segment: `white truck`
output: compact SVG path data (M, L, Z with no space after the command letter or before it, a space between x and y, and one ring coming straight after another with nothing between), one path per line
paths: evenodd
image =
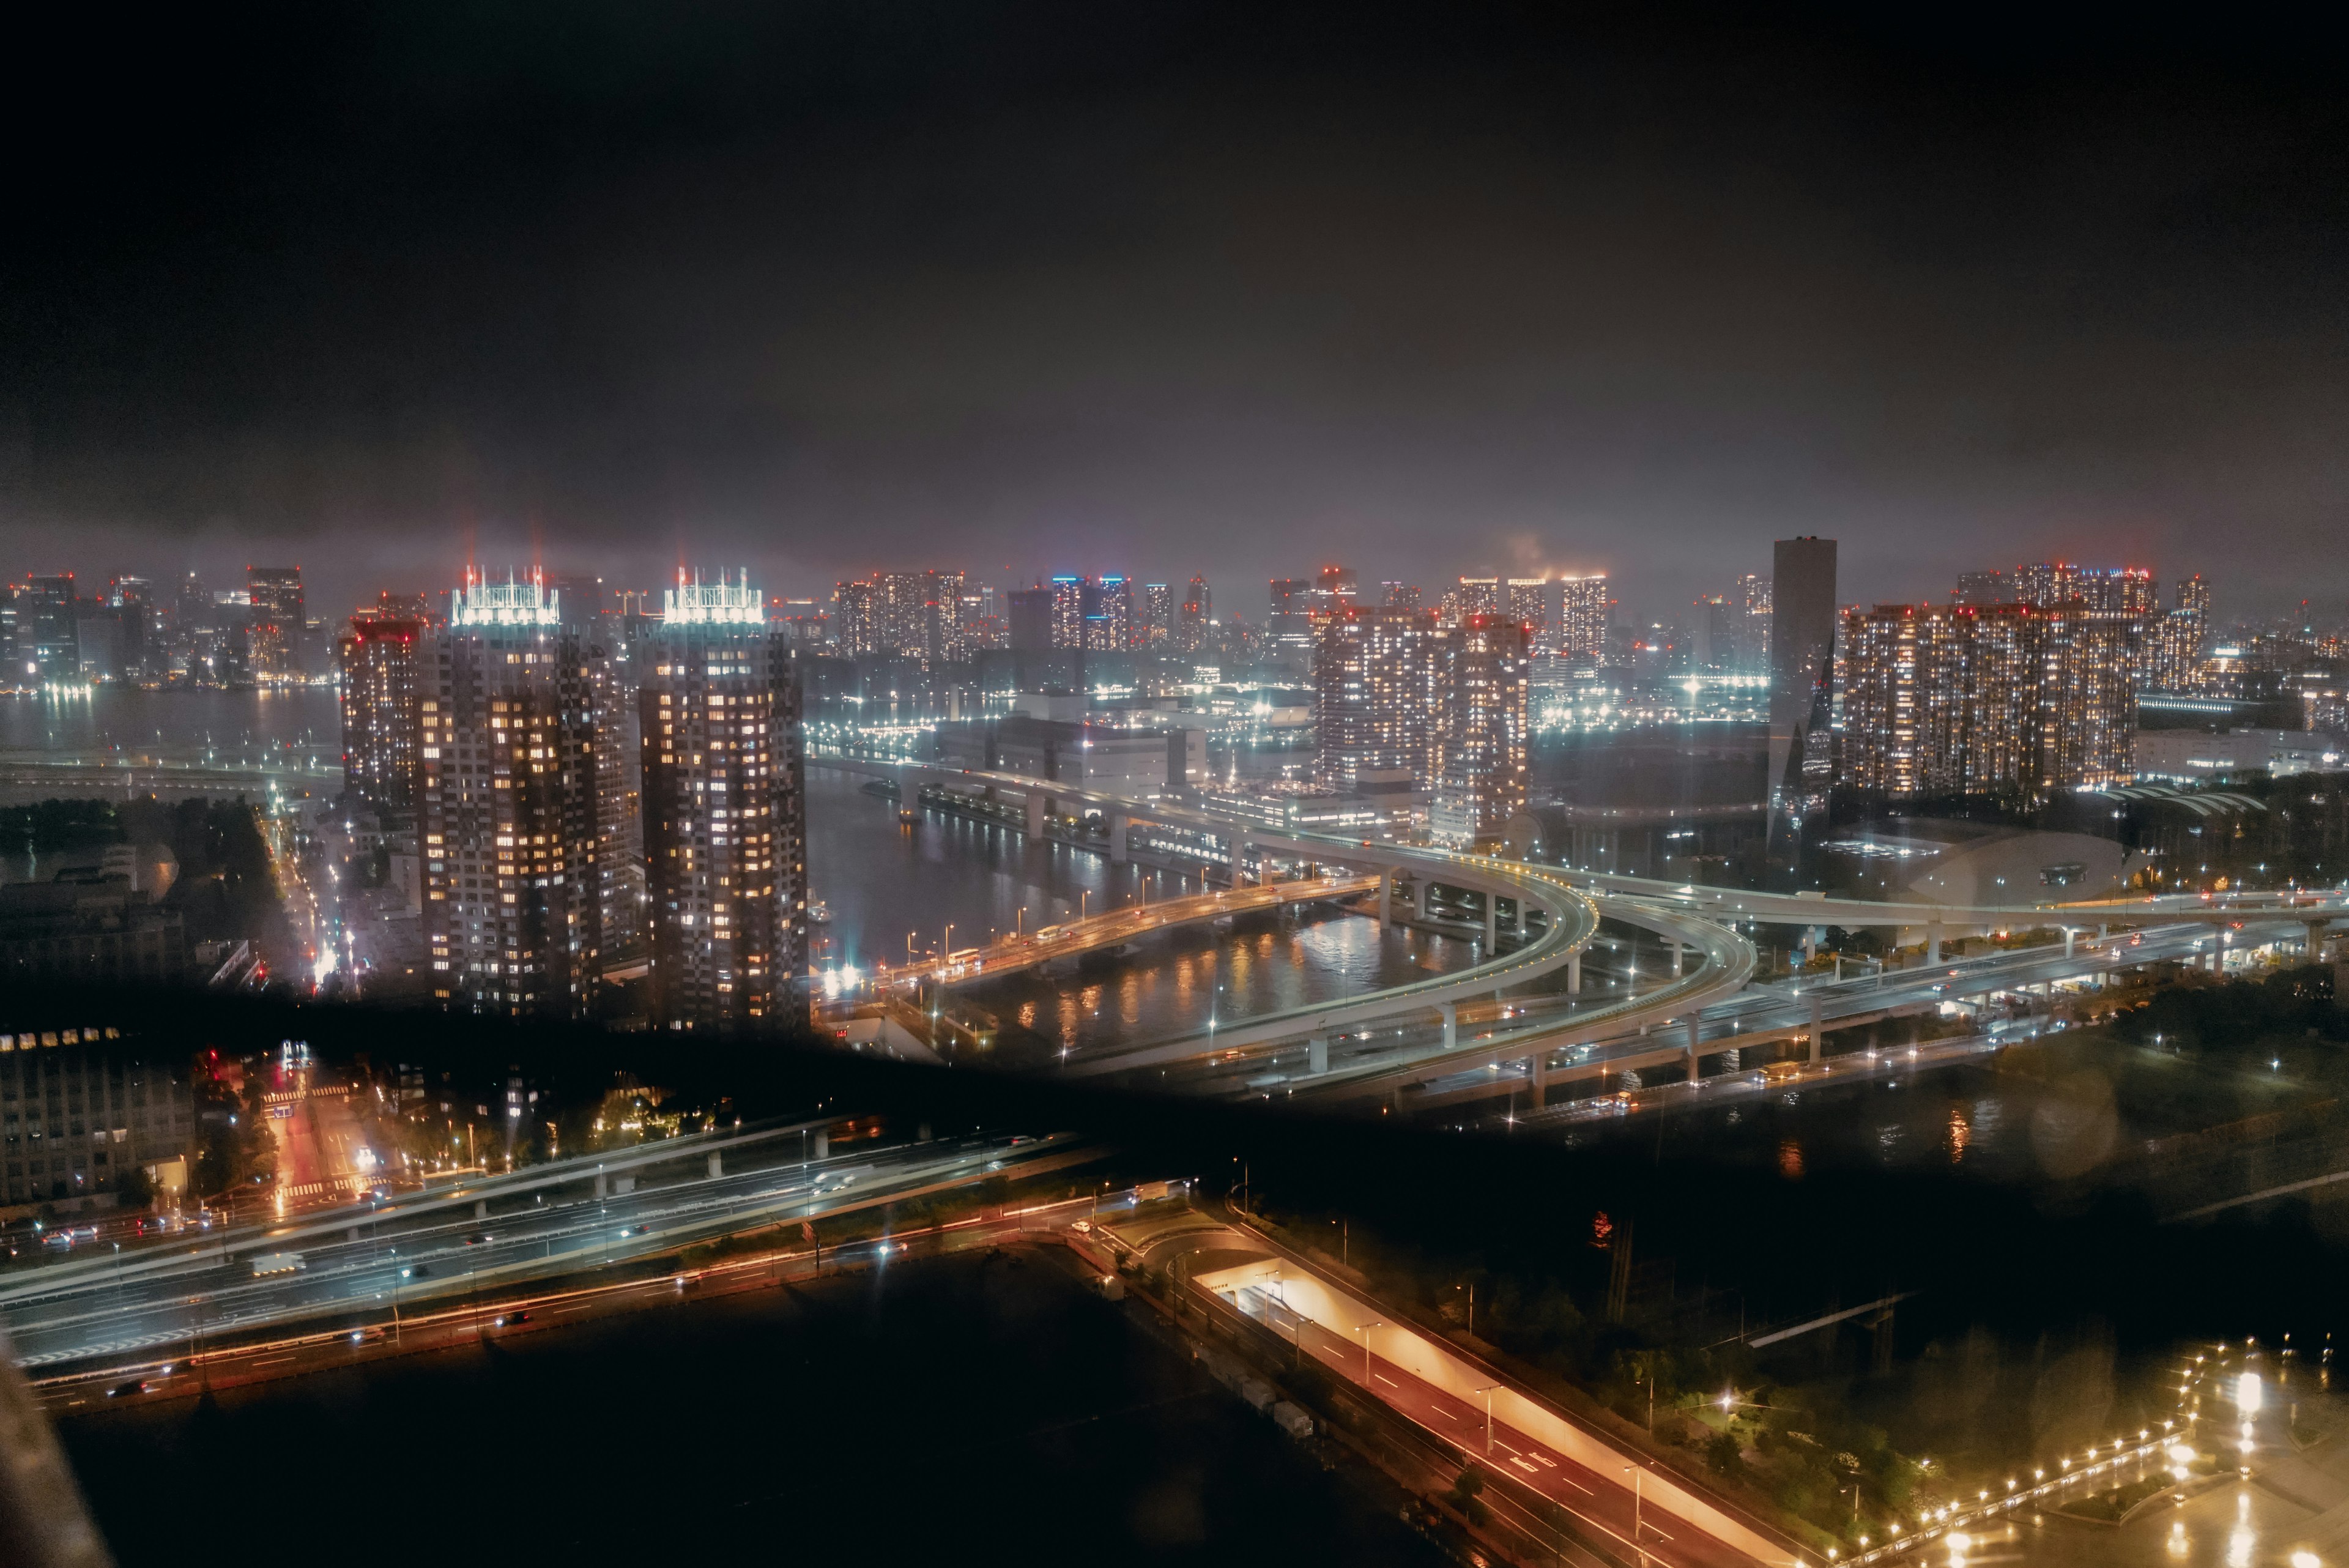
M304 1271L307 1265L302 1254L291 1251L274 1251L253 1255L250 1261L251 1272L255 1278L285 1274Z

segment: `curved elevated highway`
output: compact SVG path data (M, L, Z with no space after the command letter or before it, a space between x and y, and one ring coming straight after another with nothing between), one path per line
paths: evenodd
M2207 954L2216 968L2232 929L2291 920L2307 929L2312 952L2327 924L2349 911L2342 893L1965 906L1883 902L1705 888L1317 833L1267 828L1173 802L1143 800L1008 774L813 755L810 763L946 789L995 805L1020 801L1029 832L1040 833L1048 815L1071 807L1104 817L1112 861L1125 860L1128 834L1136 824L1180 827L1212 838L1237 870L1249 849L1378 871L1379 917L1389 919L1395 877L1479 893L1485 900L1486 943L1482 961L1467 969L1392 988L1221 1024L1070 1061L1061 1071L1160 1088L1255 1098L1392 1099L1507 1066L1541 1098L1551 1073L1568 1078L1681 1062L1693 1082L1700 1055L1783 1037L1806 1024L1816 1053L1823 997L1762 1029L1722 1012L1752 980L1756 950L1735 922L1889 928L1923 933L1928 968L1940 966L1943 935L2015 927L2062 927L2069 961L2075 935L2119 927L2211 927ZM1618 1001L1581 1000L1579 962L1602 918L1661 935L1675 948L1670 981ZM1507 953L1496 951L1495 908L1501 898L1545 916L1538 935ZM1567 994L1511 998L1505 992L1565 967ZM2202 952L2205 942L2164 941L2163 951ZM2097 952L2095 968L2125 961L2108 948ZM1936 993L1930 978L1920 982L1910 1004Z

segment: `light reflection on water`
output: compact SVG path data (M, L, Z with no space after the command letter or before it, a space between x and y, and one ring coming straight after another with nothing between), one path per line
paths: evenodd
M1112 867L1101 856L1050 844L1030 845L1020 833L926 811L912 828L899 826L895 803L864 794L858 777L812 767L807 774L811 889L833 914L818 961L903 964L910 933L916 952L936 951L950 923L955 949L982 944L996 934L1051 924L1146 897L1153 902L1201 891L1197 877L1137 867ZM1373 919L1320 908L1303 917L1251 914L1221 932L1202 925L1145 940L1134 954L1085 961L1070 975L1019 974L960 992L971 1004L1042 1033L1056 1050L1154 1037L1219 1020L1276 1011L1400 983L1472 961L1469 943L1398 929L1381 936Z

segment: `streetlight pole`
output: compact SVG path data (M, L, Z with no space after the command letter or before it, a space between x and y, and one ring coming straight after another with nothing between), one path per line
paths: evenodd
M1474 1391L1485 1395L1486 1401L1486 1435L1485 1452L1488 1456L1493 1452L1495 1438L1494 1429L1493 1394L1498 1386L1485 1386Z
M1643 1531L1642 1490L1643 1476L1641 1471L1633 1466L1624 1466L1625 1472L1633 1475L1635 1504L1633 1542L1641 1568L1646 1568L1648 1557L1642 1541Z
M1371 1376L1371 1354L1368 1337L1369 1331L1383 1324L1383 1320L1373 1320L1368 1323L1356 1325L1356 1330L1361 1336L1364 1358L1364 1387L1369 1388Z

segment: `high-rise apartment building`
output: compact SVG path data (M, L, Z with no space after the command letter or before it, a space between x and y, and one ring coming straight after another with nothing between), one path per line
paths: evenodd
M1174 601L1172 585L1161 582L1141 584L1137 611L1136 645L1163 649L1169 643L1174 630Z
M1449 597L1449 616L1455 620L1463 623L1473 618L1498 618L1505 614L1502 580L1498 577L1474 577L1463 576L1458 579L1456 587Z
M421 676L430 653L426 625L419 619L361 613L351 618L347 629L337 640L346 789L365 798L380 810L406 815L417 805Z
M1132 581L1122 576L1104 576L1090 587L1085 611L1083 646L1089 651L1123 651L1134 645L1134 599Z
M655 1022L657 1027L708 1033L767 1032L805 1023L808 1003L803 775L798 676L787 642L768 633L761 599L746 579L739 584L678 581L646 659L638 699L644 778L644 841L651 926Z
M2134 734L2133 620L2081 610L2076 600L2054 610L2024 605L1923 607L1896 605L1847 612L1843 627L1843 782L1854 786L1896 794L2032 794L2125 782L2132 775Z
M1467 848L1497 834L1510 816L1526 806L1530 644L1526 627L1500 617L1473 616L1443 629L1433 645L1436 725L1434 794L1430 815L1430 833L1438 844Z
M1407 770L1421 787L1426 783L1430 763L1430 688L1435 629L1434 617L1414 609L1350 606L1316 615L1313 678L1317 734L1316 775L1326 786L1355 789L1364 774Z
M1503 584L1502 615L1526 627L1533 653L1544 656L1556 650L1550 606L1551 586L1549 578L1509 577Z
M1195 576L1188 583L1185 597L1179 608L1174 639L1177 652L1195 656L1206 648L1214 617L1212 594L1203 576Z
M837 651L844 657L858 658L876 654L882 650L882 629L878 611L878 589L871 581L845 581L836 583L833 620Z
M558 601L538 578L493 583L470 577L451 597L449 624L435 638L429 683L419 699L419 846L424 867L424 927L436 997L453 1009L516 1017L582 1018L591 1012L599 969L595 699L578 634L563 627Z
M1057 649L1081 649L1085 648L1086 618L1092 607L1092 585L1081 576L1062 575L1050 578L1050 646Z
M1557 656L1578 668L1594 668L1605 662L1609 619L1609 581L1604 574L1564 578L1560 585L1560 607L1556 648Z
M306 617L300 567L247 566L250 620L248 631L248 668L251 674L261 680L297 679L308 673L301 659L302 637Z

